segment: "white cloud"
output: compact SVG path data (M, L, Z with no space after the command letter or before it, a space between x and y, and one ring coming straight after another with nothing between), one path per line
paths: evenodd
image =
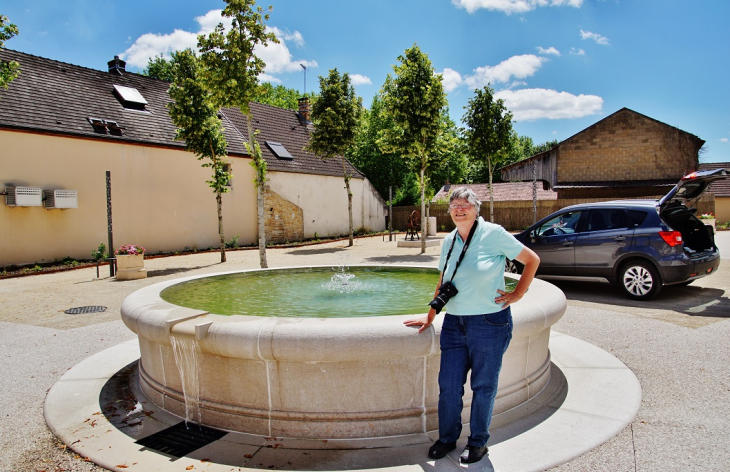
M266 27L271 31L278 37L276 38L282 39L286 41L293 41L298 47L302 47L304 44L304 40L302 35L297 30L293 33L283 31L276 27Z
M539 54L552 55L560 56L561 55L559 51L554 47L545 48L541 47L538 46L537 49Z
M195 18L201 28L196 32L190 32L178 30L168 34L160 34L148 33L141 36L125 51L119 55L125 60L129 66L141 68L146 67L150 58L160 55L169 57L170 53L188 48L197 49L197 35L211 33L220 22L226 29L230 27L231 23L230 19L221 16L222 10L217 9ZM263 47L259 45L255 48L255 52L266 64L265 73L259 77L263 81L278 83L282 81L271 74L296 72L301 71L301 64L308 68L319 67L315 60L295 60L287 46L287 40L301 47L305 43L302 35L297 31L292 33L270 26L266 28L275 34L280 43L270 43Z
M449 68L445 68L441 75L442 75L442 81L444 88L445 92L449 93L454 90L463 83L462 77L458 72L454 70Z
M605 45L609 45L609 39L606 37L596 33L585 31L581 29L580 31L580 35L583 40L589 39L593 40L598 44Z
M582 56L586 54L584 50L582 49L577 49L573 47L574 48L571 48L570 54Z
M574 95L567 92L558 92L554 90L542 89L537 89L503 90L495 93L495 98L504 100L506 108L512 111L515 121L531 121L541 119L573 119L595 114L602 110L603 98L593 95Z
M351 83L355 86L362 85L372 84L371 80L369 77L359 74L350 74Z
M720 142L727 143L729 141L728 138L722 138L721 137Z
M508 82L513 78L522 79L534 75L537 71L547 59L542 57L530 54L513 56L495 66L485 66L475 69L474 74L465 78L465 83L472 88L478 88L493 83L500 82L504 83Z
M577 8L582 6L583 0L452 0L452 4L465 9L470 13L474 13L477 9L485 9L495 11L500 11L508 14L525 12L530 11L538 7L553 6L571 6Z

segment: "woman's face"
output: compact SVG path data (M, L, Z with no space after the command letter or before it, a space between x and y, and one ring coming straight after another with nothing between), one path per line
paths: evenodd
M473 222L477 216L476 208L465 199L454 199L449 206L451 217L455 224L462 222Z

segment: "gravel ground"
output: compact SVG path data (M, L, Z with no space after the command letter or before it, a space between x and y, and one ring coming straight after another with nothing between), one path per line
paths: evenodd
M730 460L730 375L730 354L726 346L730 331L730 263L724 261L719 272L685 287L666 288L654 302L638 303L625 299L615 287L593 284L559 283L569 300L567 312L554 329L592 343L615 355L634 371L643 386L643 402L637 417L622 433L587 454L555 469L559 471L623 470L726 470ZM67 449L52 436L43 419L43 403L47 390L71 367L93 354L136 336L121 323L118 310L123 299L131 292L146 285L182 276L259 267L257 250L228 252L228 262L221 264L217 252L146 260L148 279L121 282L108 277L108 267L97 280L95 267L59 273L0 280L0 387L0 394L7 400L0 404L0 471L103 471ZM373 237L356 240L352 248L341 241L314 246L267 250L269 267L355 264L359 263L436 265L440 248L429 248L423 256L418 249L396 248L395 243ZM67 315L64 309L97 304L108 307L104 313ZM730 258L730 232L720 232L717 237L723 253Z

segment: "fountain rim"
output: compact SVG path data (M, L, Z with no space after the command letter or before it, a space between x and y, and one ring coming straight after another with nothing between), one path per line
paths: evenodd
M404 349L413 349L414 337L418 346L410 355L417 356L426 354L438 349L435 342L440 332L443 316L437 316L429 336L403 324L406 319L425 315L426 311L411 314L363 317L288 317L243 315L220 315L173 304L162 299L160 294L165 288L192 280L239 273L312 268L332 268L332 265L295 266L261 269L237 270L190 276L160 282L139 289L126 297L121 306L122 320L130 330L152 341L168 345L170 334L194 336L203 342L203 349L210 342L209 331L227 347L222 350L218 342L212 350L234 356L261 356L262 352L254 353L243 343L230 342L235 338L240 341L257 339L263 332L276 331L278 336L287 336L293 340L301 336L304 330L325 338L329 329L336 328L340 336L326 343L316 357L328 355L349 340L386 336L392 341L397 339ZM562 315L567 305L564 294L550 283L535 279L525 296L517 303L511 306L513 317L513 338L528 337L555 323ZM434 266L411 265L354 264L348 267L411 268L437 270ZM372 355L379 357L387 353L378 351L380 343L374 342ZM548 303L545 291L556 293L552 303ZM509 274L514 278L519 278L518 274ZM384 351L392 351L394 345Z

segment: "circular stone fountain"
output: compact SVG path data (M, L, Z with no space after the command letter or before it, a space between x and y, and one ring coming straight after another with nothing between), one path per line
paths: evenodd
M414 314L341 318L297 317L287 313L269 313L265 316L237 315L228 316L176 305L163 300L160 293L169 287L193 280L231 274L227 273L177 279L148 286L133 293L124 300L121 310L124 323L138 335L141 355L139 365L141 388L148 399L163 409L206 426L264 436L316 439L363 439L416 435L437 429L438 375L440 355L439 340L442 316L437 317L432 329L420 334L402 323ZM550 379L550 355L548 347L550 328L565 313L566 301L562 292L547 282L535 280L527 293L512 309L514 323L513 338L504 358L494 410L495 415L521 405L538 394ZM466 385L464 417L468 421L471 392ZM284 272L294 269L265 269L239 273ZM439 273L431 267L434 276L426 297L432 294ZM413 297L413 293L389 290L393 297ZM386 271L403 267L370 266ZM296 276L292 275L290 284L297 284ZM342 307L348 302L334 300Z

